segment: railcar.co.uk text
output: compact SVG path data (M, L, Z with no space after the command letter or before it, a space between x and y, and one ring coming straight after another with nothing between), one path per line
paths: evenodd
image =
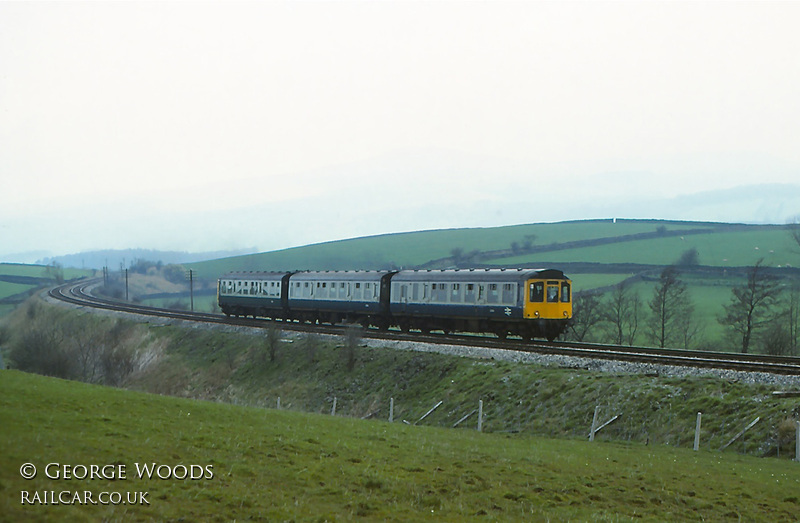
M170 465L153 462L147 463L134 462L134 467L130 469L124 463L103 464L66 464L51 462L44 466L43 471L46 478L56 481L91 481L95 480L122 481L132 478L143 480L152 480L205 481L214 479L213 465L185 464ZM148 492L143 491L123 492L118 491L62 490L21 490L21 505L149 505ZM25 463L20 468L20 476L27 480L34 480L39 473L34 463Z

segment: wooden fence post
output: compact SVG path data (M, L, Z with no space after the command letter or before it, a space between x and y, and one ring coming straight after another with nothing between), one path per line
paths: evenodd
M390 398L390 405L389 422L391 423L393 422L394 414L394 398Z
M334 397L331 411L331 415L334 416L335 416L337 403L337 397Z
M698 451L699 449L700 436L701 424L702 412L697 412L696 426L693 451Z
M277 399L277 409L280 410L281 406L281 399L279 396Z
M599 409L599 405L597 405L595 409L592 423L590 431L589 440L590 442L594 441L595 431L596 431L597 421Z
M483 401L479 399L478 414L478 421L477 428L478 432L482 432L483 410Z

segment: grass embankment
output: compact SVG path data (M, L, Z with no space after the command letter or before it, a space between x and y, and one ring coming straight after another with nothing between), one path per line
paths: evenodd
M284 409L329 414L335 397L339 415L387 420L391 398L395 402L394 419L414 422L438 402L443 404L422 422L427 425L451 427L464 416L473 413L459 427L475 428L479 400L484 401L485 431L586 438L596 405L601 407L601 421L619 413L620 419L602 431L599 438L643 443L692 446L697 411L704 414L701 447L718 449L757 416L762 420L731 449L764 456L777 453L777 444L782 442L781 456L795 455L790 423L800 417L797 398L773 398L773 387L708 378L681 378L592 372L579 368L566 369L357 345L351 369L343 339L284 333L271 361L264 330L255 334L227 332L213 328L134 325L122 320L100 320L94 315L39 305L34 307L36 322L27 307L6 321L10 354L19 351L20 344L39 339L31 330L46 332L51 339L78 339L78 332L102 349L99 365L86 365L92 371L62 375L102 383L124 383L126 387L143 391L262 407L275 407L279 398ZM114 363L119 361L126 372L115 372ZM51 330L50 325L61 325L70 329ZM109 351L118 358L103 357Z
M762 421L735 444L734 449L760 455L777 453L778 434L787 421L798 418L798 400L772 397L773 388L765 385L749 385L711 378L677 378L623 374L597 373L582 369L565 369L381 348L358 347L355 368L349 372L342 341L309 340L303 335L286 335L273 363L267 358L262 337L174 327L156 328L166 340L166 357L130 381L130 386L143 390L273 408L280 397L282 407L306 412L329 413L335 396L338 414L388 420L391 397L395 403L394 419L415 422L440 400L444 404L422 422L449 428L484 402L484 430L582 438L588 434L595 406L600 405L603 421L619 413L621 419L605 429L599 438L684 446L692 446L696 412L704 412L702 443L704 448L719 448L749 422L760 416ZM783 456L793 453L794 443L791 432L785 439L782 450ZM459 426L475 428L478 415L474 414Z
M221 520L418 520L429 517L439 520L648 520L652 521L707 520L794 521L800 508L798 463L659 446L548 439L413 426L187 400L118 390L7 371L0 372L0 415L4 453L0 454L0 511L4 520ZM31 499L34 491L91 491L95 500L104 492L145 492L148 505L22 505L22 491ZM125 466L125 480L55 480L45 476L47 463ZM213 477L200 480L138 479L136 463L212 467ZM32 462L39 474L31 481L21 479L20 466Z

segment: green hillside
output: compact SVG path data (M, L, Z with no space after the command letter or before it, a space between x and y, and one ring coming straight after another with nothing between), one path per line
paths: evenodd
M597 292L607 293L620 282L628 281L634 294L639 296L644 310L651 299L654 286L651 281L657 278L665 267L677 263L686 255L693 254L691 263L679 266L680 278L688 286L700 332L692 343L696 348L737 350L726 337L726 328L717 321L731 297L731 290L744 282L747 269L761 260L788 290L800 280L800 249L787 226L763 226L735 224L646 220L592 220L502 227L427 231L352 239L194 264L197 275L211 282L227 271L349 270L402 268L493 267L551 267L563 269L572 279L576 293ZM634 341L643 345L651 343L641 328ZM594 341L604 341L601 329L595 329L589 337Z
M68 268L64 269L54 266L0 263L0 317L8 313L30 296L31 291L40 287L51 285L61 280L67 280L89 275L91 271Z
M406 521L427 518L449 521L478 520L642 520L646 521L711 520L788 521L795 519L800 505L798 463L660 446L550 439L414 426L188 400L119 390L0 370L0 444L0 512L7 521L123 520L127 521L372 520ZM116 479L64 479L64 474L82 477L82 468L94 464ZM145 464L159 469L162 479L139 474ZM63 500L57 504L30 504L54 493ZM22 473L31 473L36 468L35 479L23 480ZM180 479L196 471L200 479ZM122 500L118 504L96 502L105 499Z
M800 266L800 251L785 226L750 226L711 223L671 222L644 220L599 220L473 229L437 230L359 238L193 264L202 277L212 277L231 270L357 270L393 267L420 268L475 265L534 266L555 263L641 264L668 265L678 260L684 251L694 248L699 252L699 264L720 267L749 266L762 257L769 266ZM453 258L455 249L461 252L460 258Z

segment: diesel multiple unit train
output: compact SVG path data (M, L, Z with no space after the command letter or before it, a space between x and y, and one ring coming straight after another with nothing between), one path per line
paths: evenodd
M465 269L460 270L340 271L266 272L237 272L224 275L218 280L218 300L221 310L228 316L252 316L313 323L353 323L385 329L397 327L403 330L491 333L503 338L513 334L526 339L538 338L555 339L568 327L572 314L571 281L558 269Z

